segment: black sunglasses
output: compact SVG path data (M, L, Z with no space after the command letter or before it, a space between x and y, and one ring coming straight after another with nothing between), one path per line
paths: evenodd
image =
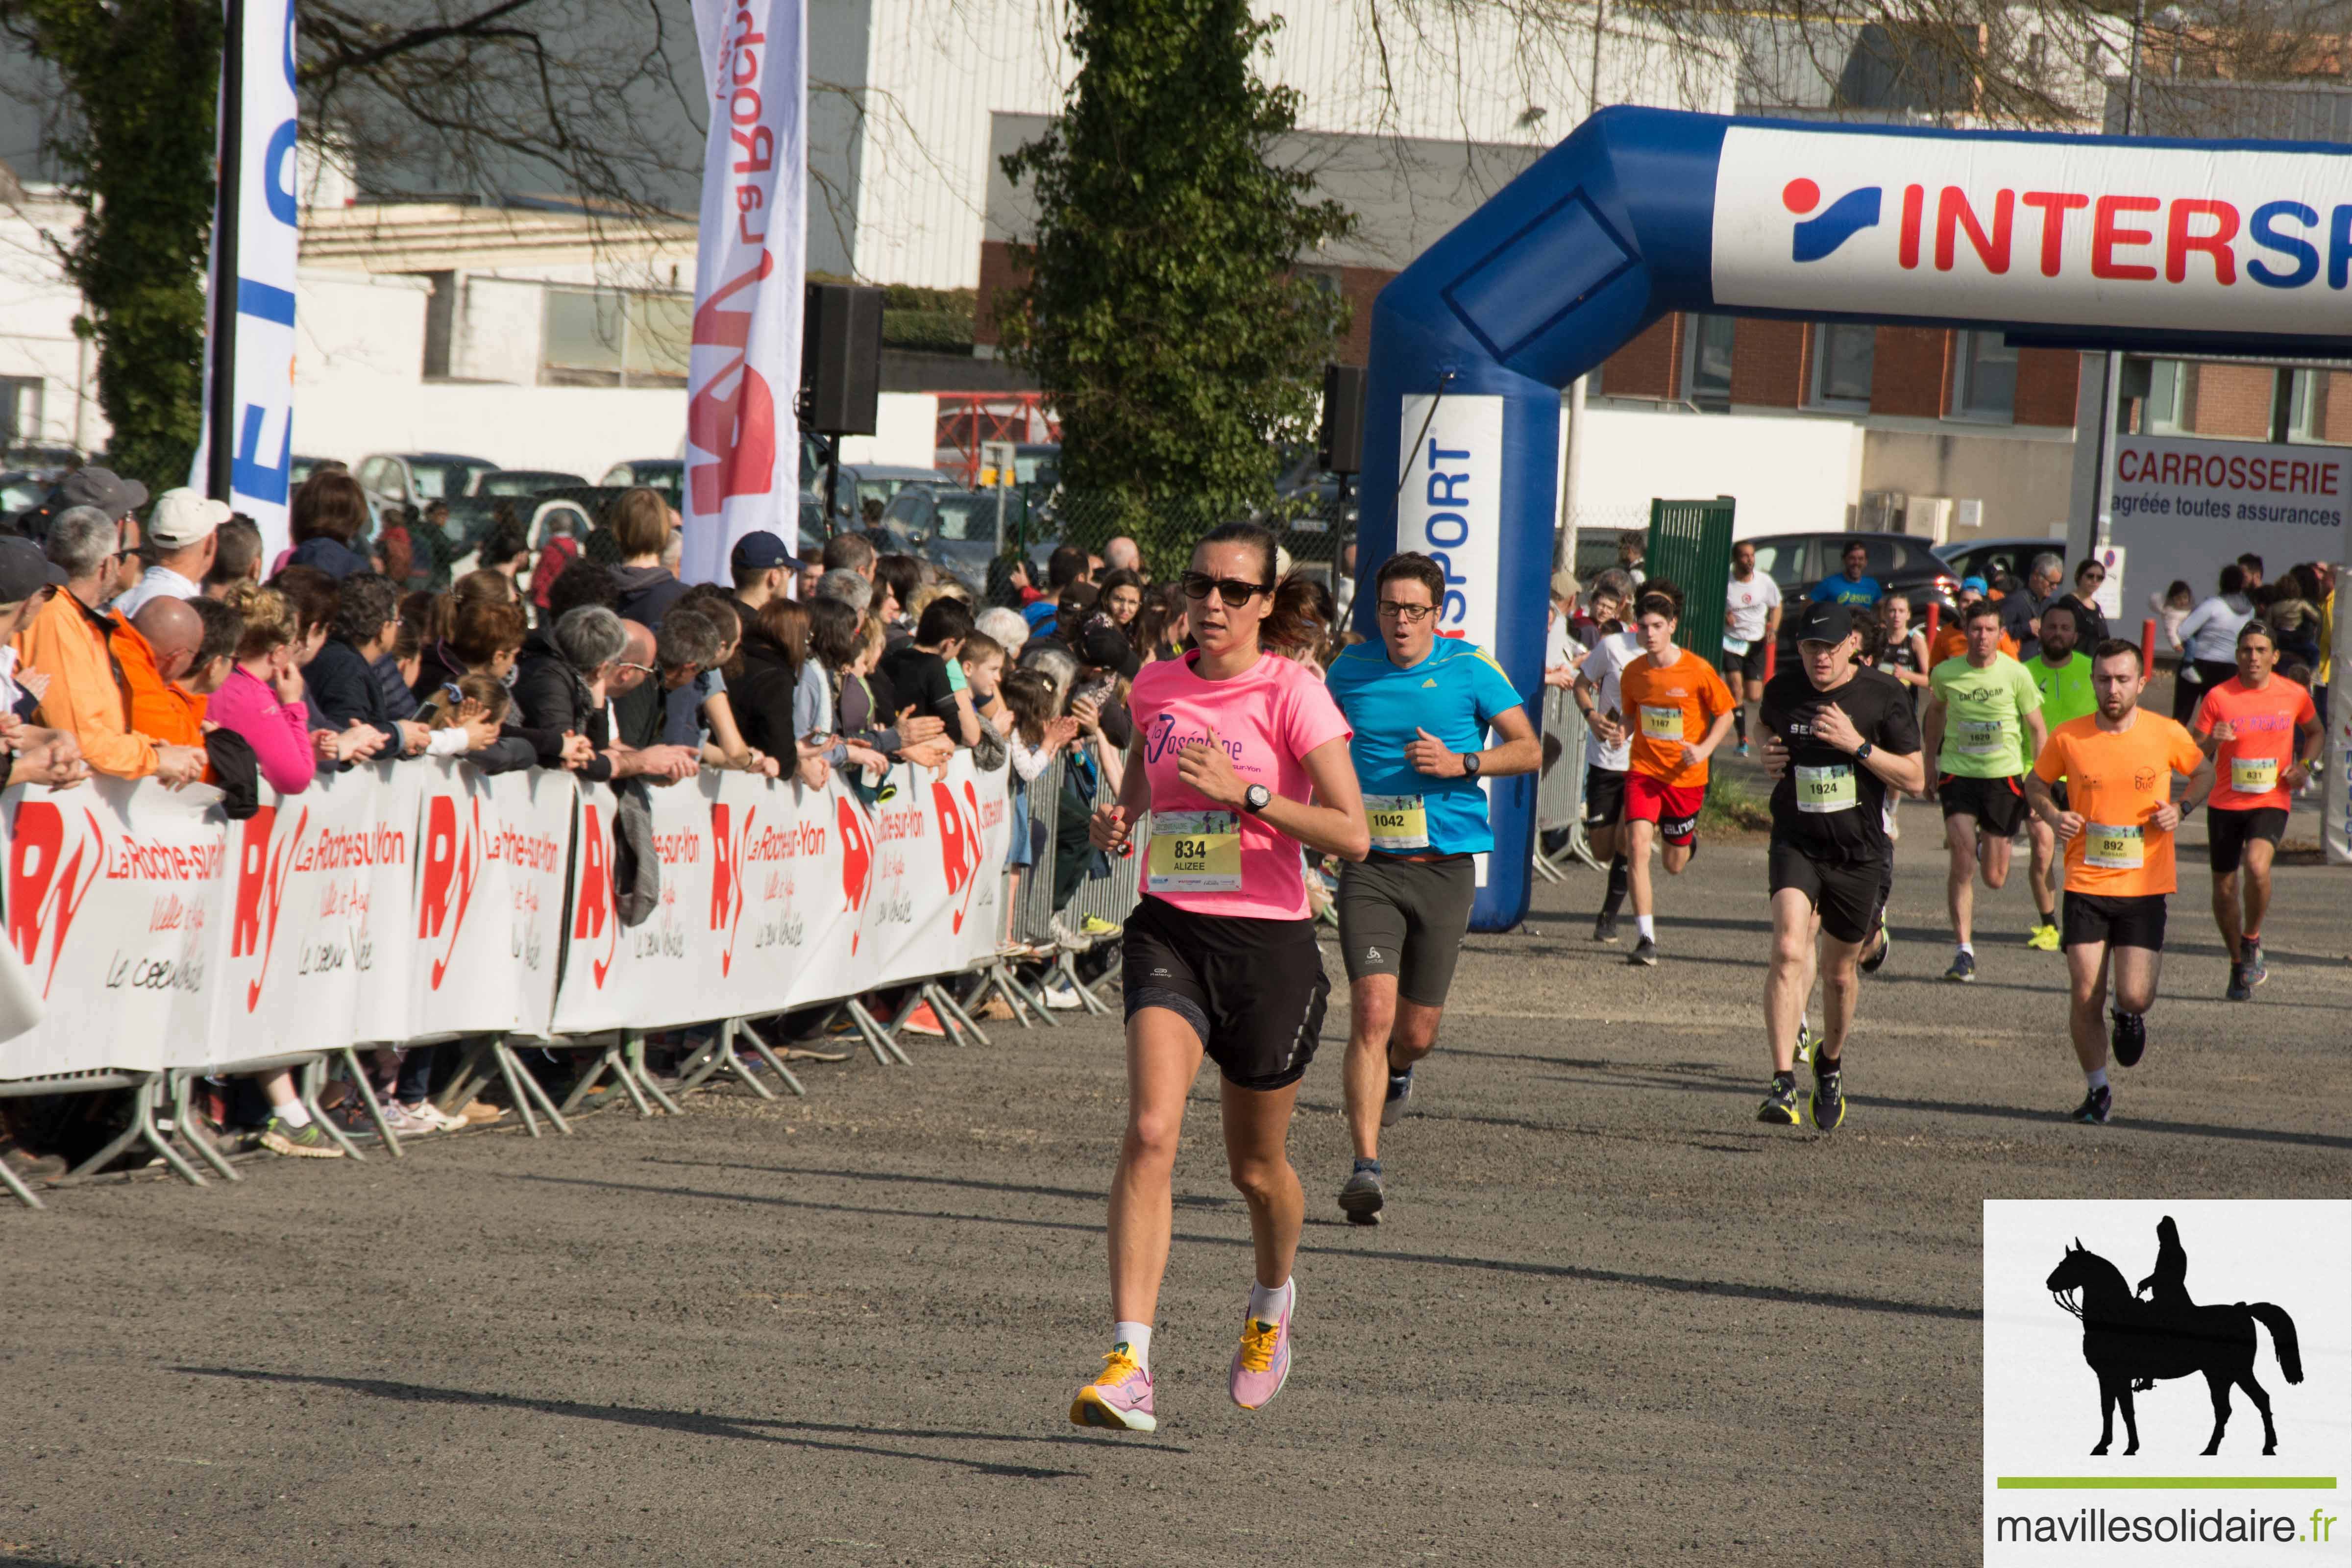
M1181 575L1181 587L1190 599L1205 600L1213 589L1225 605L1236 607L1246 604L1258 594L1272 592L1272 585L1242 580L1215 578L1207 574L1188 571Z

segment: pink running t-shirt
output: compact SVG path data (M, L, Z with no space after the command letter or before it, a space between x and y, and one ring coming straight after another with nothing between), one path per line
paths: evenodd
M1299 759L1328 742L1348 740L1351 730L1321 680L1295 661L1265 652L1251 668L1225 680L1207 680L1194 670L1197 652L1147 665L1135 676L1129 700L1151 789L1151 842L1139 835L1137 853L1144 857L1142 889L1175 907L1202 914L1276 920L1301 920L1308 916L1299 844L1245 811L1216 805L1184 784L1178 773L1179 747L1213 735L1225 747L1244 784L1261 784L1277 795L1303 803L1312 788Z

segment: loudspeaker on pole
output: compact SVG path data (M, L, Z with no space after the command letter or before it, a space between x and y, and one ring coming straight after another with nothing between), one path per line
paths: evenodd
M827 435L871 435L877 431L883 321L883 290L877 288L811 283L805 292L801 396L805 428Z
M1361 472L1366 370L1360 366L1327 363L1324 374L1323 408L1318 445L1320 466L1327 471L1348 476Z

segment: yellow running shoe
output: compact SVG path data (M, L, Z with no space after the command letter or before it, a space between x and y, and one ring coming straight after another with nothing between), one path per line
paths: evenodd
M2041 921L2030 929L2026 943L2030 950L2046 952L2058 952L2062 943L2058 927L2051 921Z

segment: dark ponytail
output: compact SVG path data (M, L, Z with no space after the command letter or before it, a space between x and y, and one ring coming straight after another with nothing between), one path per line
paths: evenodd
M1263 563L1259 582L1272 584L1268 613L1258 628L1261 648L1286 654L1315 647L1327 630L1317 609L1316 583L1294 571L1277 583L1274 580L1278 556L1276 537L1263 526L1238 520L1220 525L1201 538L1195 548L1231 542L1249 543L1260 552Z

